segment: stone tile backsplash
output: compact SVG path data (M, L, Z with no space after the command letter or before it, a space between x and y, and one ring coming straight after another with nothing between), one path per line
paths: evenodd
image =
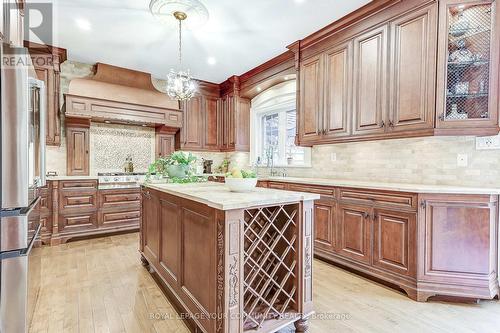
M312 150L312 168L287 168L288 176L347 179L373 181L466 186L487 186L500 187L500 150L486 150L478 151L475 147L475 137L430 137L402 139L315 146ZM459 167L457 163L457 154L466 154L468 158L468 167ZM267 174L268 170L262 169L260 174ZM332 154L336 155L332 161Z
M90 132L90 173L95 174L102 172L112 172L123 171L125 161L128 156L132 157L135 172L146 172L148 167L155 157L155 130L152 128L137 126L91 123Z

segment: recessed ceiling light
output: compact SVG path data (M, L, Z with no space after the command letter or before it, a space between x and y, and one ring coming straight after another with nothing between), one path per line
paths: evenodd
M217 62L215 57L208 57L207 59L207 63L210 65L215 65Z
M260 91L263 89L261 87L257 87L257 91L261 92Z
M294 0L295 2L300 4L301 3L305 2L307 0Z
M285 75L284 80L288 80L289 78L290 77L286 76Z
M107 124L110 124L110 121L108 120L103 121Z
M79 18L75 19L75 21L76 25L82 30L86 31L90 31L92 27L91 28L91 23L87 20L82 18Z

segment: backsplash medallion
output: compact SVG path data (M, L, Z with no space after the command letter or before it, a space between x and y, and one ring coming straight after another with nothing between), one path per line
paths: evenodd
M134 171L139 172L146 172L149 165L154 159L155 149L155 130L152 128L135 126L108 124L91 123L90 132L90 173L95 174L102 172L110 172L123 171L123 167L126 158L131 155L134 165Z

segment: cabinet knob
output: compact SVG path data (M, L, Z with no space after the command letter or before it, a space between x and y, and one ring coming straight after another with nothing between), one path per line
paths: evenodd
M366 220L370 215L366 212L364 212L363 215L363 216Z
M389 125L389 127L393 128L394 126L394 124L392 120L390 120Z
M385 127L385 123L383 120L380 126L381 128Z
M424 200L423 199L420 203L421 208L424 209L426 208L426 201Z

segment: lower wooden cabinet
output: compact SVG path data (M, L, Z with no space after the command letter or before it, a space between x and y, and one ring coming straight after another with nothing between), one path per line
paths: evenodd
M90 141L89 137L90 119L78 119L66 118L66 135L67 157L67 175L72 176L89 176L89 159Z
M375 209L373 216L373 266L399 274L414 277L416 268L416 213L410 213L392 210Z
M337 228L336 224L337 220L336 203L331 200L320 200L315 201L314 206L315 223L314 232L314 244L316 248L320 248L329 251L334 251L337 247L336 234Z
M278 189L317 193L323 196L315 202L314 217L314 248L315 256L399 287L415 300L426 301L429 297L438 295L482 299L491 299L499 294L498 272L499 268L499 221L498 195L470 195L424 194L366 189L341 188L274 181L269 181L260 185Z
M135 230L139 228L141 217L141 197L139 188L117 189L98 189L97 180L63 180L59 181L49 181L46 190L42 189L41 209L42 243L56 245L67 241L73 238L120 231Z
M371 231L369 217L369 207L340 204L338 219L338 223L339 245L338 254L354 260L370 264L371 260Z
M422 195L420 199L421 203L419 214L418 239L419 246L418 285L426 291L418 296L423 300L433 295L448 294L476 298L492 298L499 293L498 272L499 267L498 256L498 214L498 196L484 195Z

